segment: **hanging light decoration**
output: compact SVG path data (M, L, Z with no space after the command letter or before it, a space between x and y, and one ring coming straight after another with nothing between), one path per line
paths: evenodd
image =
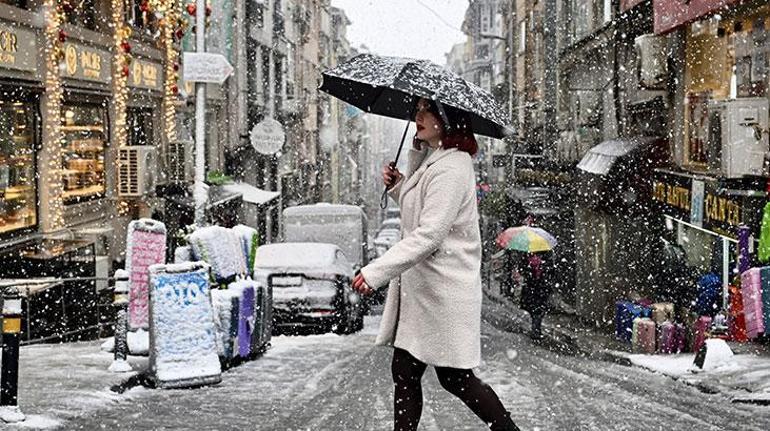
M48 230L54 230L65 227L64 215L63 192L62 146L64 138L61 127L61 113L63 92L60 74L63 67L64 55L63 45L67 38L67 34L61 29L65 7L56 0L45 0L43 4L43 10L45 22L45 44L44 48L46 100L45 107L44 134L45 138L42 164L46 167L45 182L48 190L45 201L48 205Z

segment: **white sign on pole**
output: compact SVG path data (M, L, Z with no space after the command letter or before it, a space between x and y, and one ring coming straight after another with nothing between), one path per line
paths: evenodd
M282 124L271 117L266 117L264 120L254 126L250 133L250 140L252 145L256 151L262 154L271 155L276 153L281 150L285 141L285 135Z
M222 84L233 72L233 67L222 54L212 53L183 52L183 80L194 82L202 82Z

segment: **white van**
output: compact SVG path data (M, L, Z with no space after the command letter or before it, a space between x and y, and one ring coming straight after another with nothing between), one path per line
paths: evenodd
M367 219L363 210L359 206L322 203L312 205L303 205L286 208L283 212L283 242L313 242L335 244L340 248L351 263L354 271L368 264L368 252Z

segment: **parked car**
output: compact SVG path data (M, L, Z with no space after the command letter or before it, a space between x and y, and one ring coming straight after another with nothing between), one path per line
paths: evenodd
M303 205L286 208L283 212L283 237L285 242L313 242L335 244L343 251L351 263L353 271L365 266L368 262L367 219L363 210L359 206L319 203L314 205Z
M381 230L386 229L393 229L400 230L401 226L400 219L396 218L391 218L383 221L380 228Z
M398 207L389 207L385 209L384 216L385 219L390 219L394 218L396 219L400 219L400 208Z
M274 328L281 332L297 333L304 329L317 329L339 333L351 333L362 329L366 307L358 294L352 290L351 281L353 276L352 265L338 245L321 243L275 243L259 247L256 253L254 276L255 280L273 288L273 318Z

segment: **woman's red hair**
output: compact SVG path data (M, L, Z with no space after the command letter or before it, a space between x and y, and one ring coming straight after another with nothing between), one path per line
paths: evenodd
M450 124L448 129L444 121L438 113L438 109L435 102L429 100L430 110L436 117L441 124L443 132L441 141L444 148L456 148L473 156L478 152L478 145L472 130L470 115L463 111L459 110L447 105L442 105Z

